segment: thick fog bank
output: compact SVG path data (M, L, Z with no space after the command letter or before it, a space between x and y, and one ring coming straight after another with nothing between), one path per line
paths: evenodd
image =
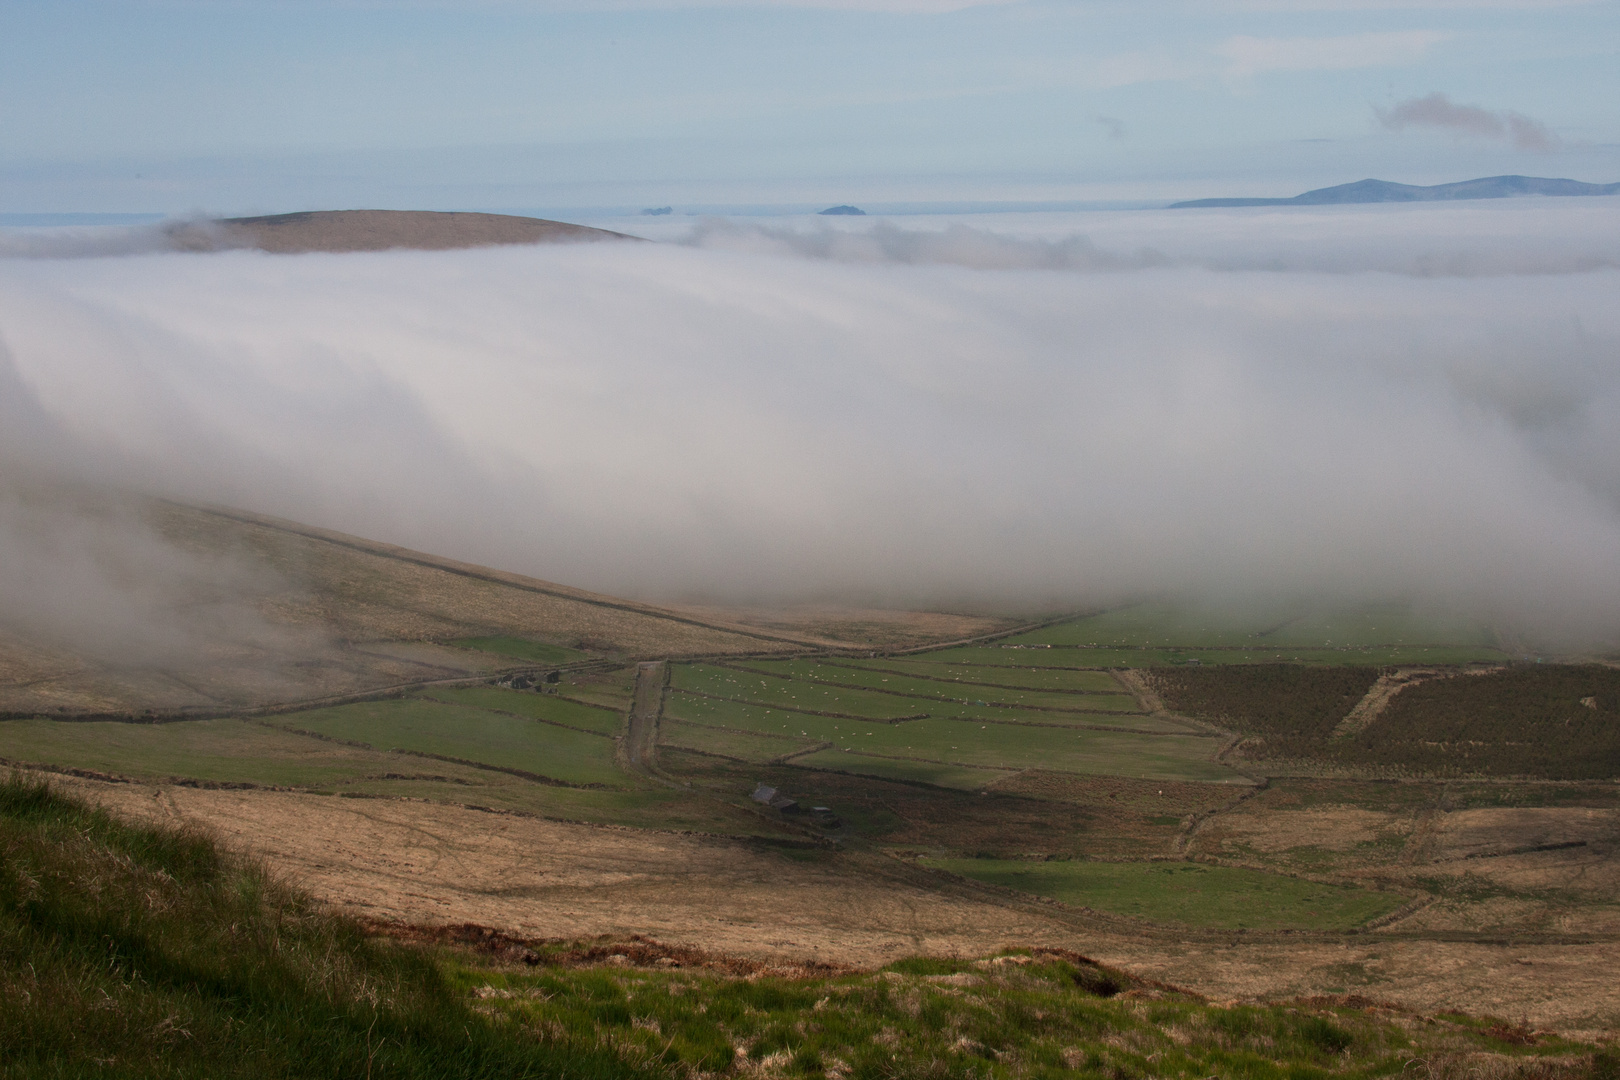
M1600 213L1578 228L1557 213L1518 213L1519 250L1539 252L1537 265L1480 267L1481 254L1513 247L1403 206L1398 213L1317 215L1304 269L1255 270L1267 245L1232 237L1234 219L1183 212L1181 233L1078 237L1048 225L1020 236L975 223L951 233L887 228L847 238L709 225L686 245L601 245L296 257L244 253L0 260L0 407L6 465L251 508L601 590L653 598L846 599L1024 609L1164 592L1418 598L1574 640L1620 628L1620 308L1615 225ZM1420 274L1401 262L1419 248L1440 258ZM17 528L0 528L8 577Z

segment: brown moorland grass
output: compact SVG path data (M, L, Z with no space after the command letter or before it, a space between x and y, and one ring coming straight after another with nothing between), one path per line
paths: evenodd
M910 955L981 956L1010 943L1073 949L1136 974L1187 986L1220 1000L1254 1000L1350 991L1430 1013L1451 1010L1488 1014L1536 1027L1593 1033L1620 1030L1620 987L1611 976L1620 963L1620 942L1608 938L1451 940L1396 934L1317 938L1144 932L1012 898L967 892L926 879L875 856L767 846L700 836L584 826L420 802L340 799L284 793L158 788L67 779L61 783L133 817L205 823L229 843L260 852L270 865L345 912L397 922L444 925L472 922L528 938L584 938L642 933L663 941L775 963L807 961L869 967Z
M350 210L302 212L172 225L166 231L171 243L182 250L205 251L245 247L280 254L320 252L339 253L397 249L440 250L511 244L566 243L635 239L624 234L551 220L512 215L483 213L381 210Z

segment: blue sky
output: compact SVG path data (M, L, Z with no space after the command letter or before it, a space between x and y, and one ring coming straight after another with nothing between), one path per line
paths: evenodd
M829 0L825 3L408 3L302 0L76 3L0 0L0 212L250 212L345 206L491 208L853 201L1150 199L1202 195L1279 194L1371 176L1424 184L1504 172L1620 181L1620 3L1519 0L1158 0L1029 0L982 4L929 0Z

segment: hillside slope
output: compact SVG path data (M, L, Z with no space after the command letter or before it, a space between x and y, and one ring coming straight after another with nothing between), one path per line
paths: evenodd
M797 612L667 608L604 595L246 511L99 495L92 510L71 511L96 519L99 535L127 548L163 546L164 561L215 568L203 588L162 597L164 608L183 628L187 643L155 659L92 647L0 620L0 715L80 713L204 715L350 695L423 682L487 676L502 670L605 659L792 652L810 649L918 645L988 633L1012 625L1004 618L817 609Z
M304 212L180 224L166 229L172 243L183 250L205 251L235 248L253 248L279 254L375 251L394 249L439 250L510 244L565 243L636 239L619 233L545 219L490 213L374 210Z

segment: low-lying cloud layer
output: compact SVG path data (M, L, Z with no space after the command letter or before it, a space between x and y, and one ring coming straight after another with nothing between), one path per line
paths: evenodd
M4 440L8 466L49 467L82 479L250 508L610 592L658 598L851 599L1029 609L1161 592L1415 598L1582 639L1620 628L1620 284L1604 225L1574 224L1560 205L1514 218L1529 266L1482 229L1456 231L1455 208L1293 217L1174 214L1088 218L1095 241L1071 235L1080 219L1048 223L1045 235L876 228L850 235L704 226L683 245L600 245L299 257L245 253L0 261L0 399L29 437Z

